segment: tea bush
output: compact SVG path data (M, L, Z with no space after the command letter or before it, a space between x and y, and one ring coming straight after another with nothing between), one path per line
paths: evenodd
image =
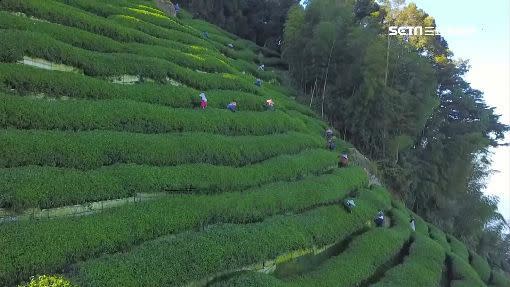
M224 72L233 73L237 72L228 64L226 59L222 60L207 53L192 50L188 45L180 44L177 42L173 45L160 46L136 43L124 43L118 42L107 37L95 34L75 28L51 23L37 21L26 17L17 16L0 10L0 28L35 32L45 34L55 39L79 48L98 52L119 53L131 53L139 55L164 59L182 66L209 72ZM127 16L115 16L120 19ZM187 53L179 51L184 49Z
M502 287L506 286L510 286L510 278L508 274L503 271L498 269L494 269L492 272L492 275L491 286Z
M491 275L491 269L489 264L488 263L487 259L471 251L470 255L472 258L471 264L473 268L474 269L475 269L482 280L487 283L489 282Z
M285 286L320 286L324 283L329 286L357 286L361 284L376 273L378 267L389 261L398 254L404 244L408 233L391 230L374 229L355 239L343 253L336 257L330 259L316 270L295 279L291 279Z
M1 30L0 34L5 39L0 44L0 60L7 62L12 62L20 60L25 56L41 58L53 62L65 64L83 70L86 75L106 77L128 75L133 75L151 79L164 83L169 78L199 89L224 89L239 90L253 93L257 93L257 88L246 79L234 74L216 74L200 73L164 60L155 58L123 53L101 53L77 48L54 39L46 35L31 32L8 30Z
M228 135L263 135L293 131L306 131L306 126L299 118L290 116L284 112L278 111L261 113L257 112L243 112L233 113L225 109L209 108L205 111L180 108L176 109L126 100L100 100L96 101L74 100L52 100L27 98L5 95L0 92L0 110L2 114L0 118L0 127L5 128L30 129L51 129L76 131L95 130L110 130L146 133L187 132L203 132ZM209 100L212 106L217 105L215 93L211 93Z
M40 21L21 16L17 16L4 11L0 11L0 28L7 30L9 29L14 30L30 31L49 35L56 39L74 46L96 51L101 52L119 52L123 51L123 44L107 37L82 30L77 28Z
M430 237L440 244L446 251L450 251L451 249L451 247L448 241L447 242L446 234L442 231L433 225L431 224L429 224L429 229Z
M382 279L375 284L370 286L381 287L385 286L397 287L399 286L406 287L439 286L442 274L443 263L445 259L445 252L441 245L430 239L426 236L420 235L416 235L408 255L401 264L387 271Z
M121 85L86 76L73 73L43 70L22 65L8 64L0 64L0 89L3 85L5 90L13 89L22 95L29 93L46 94L50 97L63 97L93 99L128 99L136 101L185 108L199 107L199 90L183 86L163 85L152 83L144 83L132 85ZM316 119L311 119L301 114L314 115L310 109L291 101L283 95L278 93L265 93L256 94L230 90L205 90L210 100L209 106L224 109L229 102L236 100L240 111L265 111L264 104L266 99L271 98L275 101L276 110L295 110L300 112L292 115L309 121L320 122Z
M461 242L453 236L449 235L447 235L447 239L449 242L451 247L451 251L464 260L468 262L469 262L470 255L468 250L464 243Z
M155 167L139 165L118 165L87 171L49 167L40 167L34 166L15 168L0 168L0 208L9 208L17 210L29 207L49 208L68 205L133 196L137 193L170 192L174 190L184 190L194 186L196 193L215 193L225 191L241 190L262 184L278 181L291 181L307 175L319 174L336 166L336 157L330 152L321 149L302 152L294 156L282 155L263 162L239 168L201 164L183 165L176 167Z
M246 225L223 225L200 232L190 232L176 238L167 238L147 242L129 252L87 261L78 265L75 280L83 286L164 286L181 284L200 279L219 272L227 271L274 258L279 254L315 245L322 246L342 239L362 227L378 208L385 206L370 195L374 192L362 192L358 201L360 206L351 214L347 214L342 207L337 206L320 208L299 215L279 216L265 220L264 222ZM142 268L132 268L135 266L145 266Z
M451 261L451 270L454 280L451 281L451 287L474 287L478 286L482 287L486 286L480 278L476 272L469 264L469 263L462 259L462 258L451 252L449 252L448 255Z
M200 91L183 86L161 85L150 83L131 85L120 85L111 83L94 78L73 73L43 70L21 65L7 64L0 64L0 88L2 84L7 89L14 89L20 94L34 93L38 94L43 93L51 97L63 97L93 99L125 99L182 108L190 108L198 106ZM255 111L263 111L264 98L253 94L223 90L206 90L209 100L209 106L224 109L228 103L234 100L238 102L239 110L244 111L248 110ZM275 99L276 105L280 103Z
M285 213L291 211L298 212L318 205L337 201L345 196L351 190L361 188L367 184L367 177L360 168L349 168L336 171L330 175L308 178L295 182L281 182L250 189L244 192L227 193L209 196L199 195L179 195L160 198L155 201L144 202L113 209L89 216L74 218L62 218L42 221L35 225L31 221L0 225L0 229L5 245L0 251L0 280L13 280L17 277L22 279L31 274L55 271L77 261L90 258L97 254L106 253L110 254L126 249L143 241L200 227L205 224L230 223L245 223L259 221L268 216ZM58 234L58 237L46 236L49 234Z
M104 131L71 132L30 130L26 131L16 130L0 130L0 167L16 167L30 165L62 167L80 169L91 169L121 163L130 163L155 166L167 166L191 163L199 163L232 166L243 166L259 162L282 154L295 154L307 149L318 148L322 147L322 140L310 135L292 132L285 134L261 136L244 136L232 137L202 133L166 134L145 134Z
M315 270L300 276L283 281L270 276L257 273L247 273L213 285L214 287L227 286L241 286L246 282L252 286L356 286L366 285L367 279L377 272L378 266L383 266L396 257L410 234L410 230L408 224L407 215L393 208L390 213L392 220L396 224L394 228L388 229L373 229L355 238L341 254L326 261ZM440 280L445 253L442 247L438 244L424 236L418 234L412 243L409 256L405 258L403 263L386 271L380 281L370 286L436 286Z
M22 12L30 16L56 23L77 28L124 42L154 43L150 36L142 32L124 27L116 24L108 20L86 12L77 8L50 0L45 1L31 0L4 0L0 2L0 9L15 12Z

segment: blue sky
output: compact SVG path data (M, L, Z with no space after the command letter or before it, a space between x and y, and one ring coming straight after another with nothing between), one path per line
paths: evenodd
M456 58L469 59L471 66L471 71L464 77L474 87L484 92L487 104L496 107L496 112L502 115L502 123L510 124L510 1L506 0L478 1L452 0L414 0L417 6L435 18L437 27L443 34ZM494 151L492 168L500 171L488 178L486 194L495 195L500 197L499 210L510 223L510 147L500 147ZM510 142L510 134L508 134L505 142Z

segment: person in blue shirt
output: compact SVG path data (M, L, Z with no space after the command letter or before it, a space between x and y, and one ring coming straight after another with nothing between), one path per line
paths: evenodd
M236 112L237 108L237 103L234 101L232 102L227 105L227 109L233 112Z

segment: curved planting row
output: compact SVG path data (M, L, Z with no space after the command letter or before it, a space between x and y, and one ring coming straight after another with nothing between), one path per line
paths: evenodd
M205 48L194 49L184 44L179 45L178 42L161 39L154 37L140 31L126 27L121 26L110 20L100 17L77 8L50 0L42 2L37 0L5 0L0 3L0 9L15 12L21 12L33 17L68 26L78 28L96 34L101 35L119 41L127 43L132 42L151 44L162 46L177 47L177 46L190 50L183 50L187 52L200 51L206 51Z
M108 53L109 52L119 52L123 51L123 43L119 42L108 37L93 33L73 27L61 25L54 23L31 19L23 15L17 15L12 12L0 11L0 29L8 29L30 31L49 35L60 41L70 44L76 47L80 47L89 50Z
M452 251L451 250L451 247L449 242L448 241L445 233L433 225L431 224L429 224L429 233L430 237L438 243L448 252Z
M293 180L309 174L317 174L329 169L336 164L336 158L333 153L321 149L303 152L293 156L282 155L260 163L240 168L221 166L213 166L204 164L186 165L175 167L155 167L135 165L119 165L101 168L96 170L86 171L48 167L36 167L4 168L0 169L0 207L18 209L29 207L49 208L95 201L127 197L133 196L137 193L168 192L183 192L191 186L201 193L212 193L224 191L240 190L266 183Z
M199 91L188 87L148 83L132 85L121 85L82 75L65 72L43 70L22 65L10 64L0 64L0 87L4 86L8 89L14 89L21 93L44 93L50 96L91 99L128 99L139 102L144 102L174 107L190 108L199 106ZM279 92L272 92L268 89L258 91L261 96L244 92L225 90L206 90L210 107L225 109L227 102L236 101L240 111L261 111L265 109L264 104L266 99L271 98L275 101L276 109L295 110L306 115L313 115L310 109L294 102Z
M353 214L347 214L342 207L333 206L321 208L298 215L280 216L268 219L260 223L244 225L222 225L205 231L187 233L174 238L164 238L146 242L132 251L87 261L77 266L74 280L84 286L170 286L198 280L216 273L233 270L274 258L279 254L316 245L326 245L345 237L362 227L378 208L388 208L389 200L385 201L372 191L362 192L359 200L360 206Z
M377 287L396 287L400 286L405 287L410 287L414 286L418 287L427 286L438 286L441 279L443 263L445 259L445 251L439 244L425 236L421 235L416 235L410 250L409 256L399 265L386 272L381 280L370 286Z
M470 258L470 254L467 247L466 247L464 243L461 242L453 236L452 236L448 234L447 236L446 234L447 240L450 244L451 248L451 251L464 260L468 262L469 262Z
M1 85L24 94L29 93L44 93L51 97L64 97L88 99L127 99L135 101L162 105L179 108L190 108L199 106L199 96L200 91L185 86L161 85L150 83L131 85L121 85L82 75L64 72L43 70L22 65L10 64L0 64L0 81ZM238 103L240 111L263 111L265 98L251 94L225 90L207 90L207 95L210 99L209 106L216 108L225 108L226 104L234 100ZM278 98L274 98L278 109L287 107L281 105Z
M68 26L79 28L88 31L92 33L101 35L124 42L135 42L153 44L158 42L157 38L148 35L139 31L120 26L106 19L94 15L64 4L49 0L44 2L36 0L5 0L0 3L0 9L15 12L22 12L30 16Z
M490 283L491 285L489 286L501 287L505 287L510 286L510 275L501 270L497 269L494 269L492 272L492 278Z
M180 43L175 41L175 38L167 39L163 39L147 34L141 31L154 33L154 25L175 30L173 34L174 36L179 29L186 34L181 34L180 40L190 44L190 36L194 38L193 44L200 44L200 46L194 45L192 47L182 44L185 48L179 50L190 52L199 51L206 51L207 47L218 49L230 57L253 61L255 57L254 53L246 49L240 52L224 47L224 44L215 43L214 41L206 41L200 38L200 32L191 27L187 27L173 20L159 14L136 8L115 7L111 5L106 5L102 2L92 3L89 1L79 1L64 1L81 8L85 8L104 15L127 15L131 19L136 19L136 22L131 21L131 24L135 29L118 25L110 19L103 18L75 7L49 0L42 3L36 0L6 0L0 3L0 8L10 11L17 12L22 12L35 17L64 25L78 28L113 39L124 42L135 42L151 44L166 47L174 47ZM165 34L170 33L171 30L165 29ZM152 24L151 29L148 24ZM160 32L157 35L161 36Z
M253 48L247 43L252 43L250 42L246 43L247 45L241 45L245 43L242 42L243 39L236 35L212 25L209 23L203 20L195 18L190 18L180 17L175 20L186 25L193 28L198 31L206 32L210 35L207 37L213 41L220 43L224 45L228 45L230 43L239 44L245 48ZM253 46L257 46L253 44Z
M202 133L168 134L144 134L103 131L70 132L62 131L16 130L0 130L0 167L16 167L29 165L50 166L81 169L86 170L121 163L130 163L155 166L167 166L196 163L235 166L242 166L259 162L283 154L295 154L307 149L322 147L322 139L306 134L292 133L264 136L246 136L232 137Z
M199 44L203 46L210 46L219 50L225 55L231 58L238 59L242 59L249 62L256 61L255 51L257 50L256 45L248 41L236 37L235 40L230 37L222 36L226 33L215 31L207 37L203 37L202 33L212 29L196 29L196 25L187 25L188 23L177 18L173 19L147 8L141 8L137 6L126 8L133 5L129 3L122 3L122 1L116 1L121 7L107 7L104 2L75 0L57 0L64 1L72 5L106 17L111 17L114 15L122 15L126 14L130 16L151 24L157 27L160 27L159 31L153 27L149 30L147 25L140 27L142 31L153 36L171 39L176 39L167 36L168 34L164 31L173 30L177 30L194 37L195 44ZM234 48L227 48L226 46L231 43L235 45ZM176 41L179 41L179 37L177 37ZM177 22L180 26L176 25Z
M232 72L233 70L230 65L234 66L239 69L243 69L261 78L269 80L275 77L273 73L258 71L253 63L250 64L240 60L230 60L225 57L216 58L221 54L214 54L201 46L191 46L177 42L174 36L169 40L153 37L139 44L133 42L127 43L116 42L121 39L107 37L76 28L62 25L34 20L29 18L0 11L0 28L7 29L13 29L29 31L41 33L49 35L56 39L69 44L86 49L102 52L132 53L147 56L161 58L186 67L212 72ZM143 25L145 23L138 21L133 17L117 15L111 20L115 20L121 28L126 27ZM158 28L167 32L169 30ZM155 46L153 42L158 42ZM153 45L146 45L149 43Z
M402 220L398 218L403 216L397 210L392 209L392 219L396 220L394 228L387 229L383 228L374 228L353 239L344 251L337 256L331 258L315 270L305 274L285 280L281 280L269 275L258 273L245 273L223 281L217 282L213 287L228 286L278 286L287 287L340 286L366 286L369 279L379 273L381 266L385 266L396 258L410 236L410 230L406 219Z
M237 70L239 71L248 73L254 76L254 77L262 79L262 80L271 82L272 81L276 81L281 82L281 76L275 72L273 71L266 71L268 70L261 71L257 66L252 63L247 62L243 60L234 59L229 61L229 64Z
M241 73L235 69L226 61L204 54L197 54L199 55L185 53L165 47L134 43L125 44L125 52L134 54L162 59L184 67L210 73ZM263 75L271 76L268 72Z
M55 0L55 2L61 2L71 7L75 7L81 10L106 18L117 15L126 15L137 19L146 23L145 33L158 38L167 38L174 41L186 41L187 44L215 47L213 43L209 42L202 38L200 32L175 20L175 19L154 11L150 11L147 9L141 9L129 3L122 1L109 1L107 2L91 0Z
M470 252L471 260L471 265L473 269L475 269L478 274L482 280L483 281L487 283L490 281L491 275L491 268L486 258L484 258L481 256L473 252Z
M335 202L347 195L351 191L367 185L367 178L363 170L356 168L336 170L333 174L310 178L291 183L281 182L240 192L206 196L202 195L185 195L164 197L154 201L125 206L90 216L75 218L62 218L35 223L27 222L0 224L1 244L4 248L0 249L0 281L13 284L34 274L55 272L76 261L94 257L99 254L119 252L143 241L200 227L206 224L229 223L245 223L259 221L268 216L289 212L298 212L319 205Z
M222 50L227 56L252 61L255 57L253 52L245 49L242 53L226 48L223 44L205 40L201 36L199 31L176 22L168 17L144 10L135 8L117 7L102 2L80 1L64 1L79 8L52 1L45 1L44 7L36 1L31 0L13 1L7 0L0 4L1 9L17 12L22 12L35 17L77 28L124 42L134 42L153 44L163 47L173 47L185 52L204 52L208 54L217 49ZM111 17L106 19L84 11L83 9ZM122 25L114 25L117 23Z
M35 32L48 35L53 38L76 47L99 52L116 53L130 53L145 56L160 58L191 69L196 69L208 72L227 72L232 73L236 72L228 63L204 52L189 54L180 51L195 52L176 44L172 46L159 46L136 43L121 43L107 37L95 34L76 28L45 22L34 20L27 17L17 16L4 11L0 11L0 28ZM126 17L124 16L118 16L117 18Z
M106 77L128 75L138 76L155 80L161 82L166 82L169 78L199 89L222 89L240 90L257 94L257 87L245 77L241 75L200 73L195 71L158 58L122 53L102 53L86 50L69 45L42 34L16 30L1 30L0 34L3 40L0 44L0 60L7 62L21 61L25 55L67 65L83 70L86 75Z
M298 287L329 286L359 286L373 274L375 273L378 267L384 264L398 253L401 249L405 242L406 238L402 233L393 230L373 229L356 238L348 247L345 251L336 257L330 259L316 270L304 275L284 281L271 276L260 273L246 273L217 283L211 286L217 287L224 286L258 286L262 287L277 286L288 287L293 286Z
M451 252L448 252L448 256L450 261L451 266L452 280L450 286L453 287L484 287L486 286L480 278L477 273L469 264L469 263L462 259L462 258Z
M130 8L120 9L119 10L107 16L115 22L125 27L128 27L142 32L153 37L165 39L178 42L190 46L195 46L204 47L210 50L213 50L222 47L211 43L196 35L161 27L150 22L153 19L159 19L143 13L151 13L138 9ZM102 7L94 6L92 7L100 9ZM169 19L165 15L163 19ZM144 18L143 20L139 18Z
M75 100L48 100L6 95L0 92L0 110L2 114L0 121L0 128L35 129L66 130L76 131L95 130L107 130L143 133L192 132L203 132L228 135L263 135L293 131L306 131L306 125L298 118L279 111L262 113L254 112L247 112L233 113L225 109L221 110L212 108L206 110L172 109L166 107L127 100L103 100L97 101Z
M410 230L405 219L403 223L397 219L397 211L394 209L390 211L391 217L395 224L395 228L375 228L363 234L352 241L345 251L337 256L330 259L316 270L304 275L294 278L289 279L283 286L359 286L363 286L381 271L380 268L392 262L398 257L401 250L409 238Z

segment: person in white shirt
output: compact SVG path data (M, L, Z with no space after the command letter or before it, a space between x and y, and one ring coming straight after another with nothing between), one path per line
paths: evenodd
M410 224L410 226L413 232L417 231L416 230L415 219L414 217L411 217Z
M274 109L274 103L272 99L268 99L267 101L266 99L266 109L270 111L273 111Z

